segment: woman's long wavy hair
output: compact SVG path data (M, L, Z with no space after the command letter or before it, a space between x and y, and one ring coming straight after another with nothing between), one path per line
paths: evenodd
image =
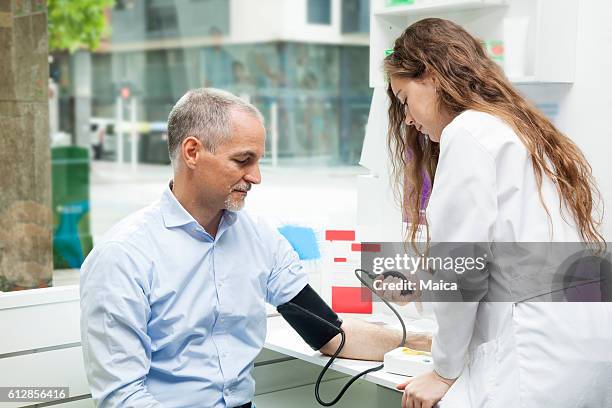
M543 175L552 179L561 197L561 205L566 204L585 242L605 242L599 230L603 213L598 211L601 198L593 177L591 167L578 147L531 104L524 99L508 80L499 66L488 57L482 44L461 27L451 21L435 18L427 18L410 25L395 42L393 52L384 59L384 68L388 78L395 76L419 80L430 74L438 88L438 107L454 115L470 109L491 114L505 121L523 141L531 156L541 201L550 218L550 213L544 204L541 189ZM424 175L428 176L433 186L439 151L439 144L431 141L412 126L406 126L404 109L389 86L387 92L390 99L388 139L389 151L392 159L393 179L396 190L396 197L403 197L402 202L403 211L410 226L407 232L408 238L414 244L417 240L421 215L421 200L424 184Z

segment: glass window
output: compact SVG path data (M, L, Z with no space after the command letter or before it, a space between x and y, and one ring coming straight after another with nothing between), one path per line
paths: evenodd
M119 0L102 15L108 26L99 48L71 53L64 50L50 52L49 115L52 183L42 186L51 189L52 207L44 226L53 240L43 252L47 259L44 275L20 247L19 241L0 240L0 290L26 289L43 286L78 283L78 269L91 249L111 227L124 217L156 200L172 175L167 144L167 117L174 104L189 88L214 87L229 91L252 103L264 116L268 135L261 165L264 182L256 189L266 191L249 203L250 208L261 215L319 229L338 226L349 226L356 222L356 175L365 173L359 162L372 93L368 79L368 35L356 36L346 43L321 44L310 30L293 33L287 38L269 35L278 29L256 21L246 29L242 22L259 18L248 11L230 7L231 0ZM342 32L367 33L369 0L343 0L342 5ZM332 0L307 0L307 7L298 18L311 24L331 25ZM0 221L27 234L29 230L19 225L35 215L26 204L19 202ZM49 234L33 229L24 239L33 244L31 237ZM22 262L12 256L25 254ZM50 282L51 262L55 271ZM289 198L286 189L293 189Z
M369 32L369 14L370 0L342 0L342 33L365 33Z
M328 25L331 24L331 0L308 0L307 7L307 20L309 24L324 24Z
M146 10L146 28L147 32L175 31L178 27L177 14L174 0L145 0Z

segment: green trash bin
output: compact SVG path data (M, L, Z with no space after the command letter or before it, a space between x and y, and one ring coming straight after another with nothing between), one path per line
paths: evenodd
M52 205L54 217L53 241L54 269L79 268L87 255L93 247L90 225L89 184L90 163L88 149L72 146L52 148L51 154L52 162Z

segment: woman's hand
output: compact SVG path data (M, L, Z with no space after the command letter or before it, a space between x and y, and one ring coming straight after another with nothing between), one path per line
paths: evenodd
M397 276L386 276L383 274L379 274L373 282L376 295L390 302L403 306L411 302L420 300L420 291L418 281L415 276L408 274L401 278Z
M397 390L404 390L402 399L401 408L431 408L442 399L450 387L456 379L449 380L439 376L435 371L433 371L418 376L396 386Z

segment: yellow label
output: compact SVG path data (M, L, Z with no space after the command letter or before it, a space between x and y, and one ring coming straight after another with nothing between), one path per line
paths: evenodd
M427 356L431 356L431 353L423 351L415 350L407 347L403 347L401 352L407 355L416 355Z

